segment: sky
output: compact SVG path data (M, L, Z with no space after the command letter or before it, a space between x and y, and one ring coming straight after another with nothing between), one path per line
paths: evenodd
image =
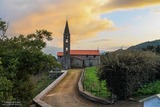
M17 36L20 34L27 34L34 33L36 30L45 29L52 32L53 40L49 42L47 42L47 46L55 48L52 49L58 49L58 50L62 49L63 44L62 39L63 41L63 35L66 19L67 19L69 23L69 27L71 35L71 49L98 49L106 51L113 51L120 48L126 48L137 44L142 42L155 40L160 38L160 0L0 0L0 18L5 21L9 22L9 27L7 33L8 36Z

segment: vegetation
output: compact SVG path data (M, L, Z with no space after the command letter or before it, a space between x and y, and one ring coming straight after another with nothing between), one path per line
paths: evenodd
M128 50L124 51L125 50L121 50L107 54L101 56L101 61L102 61L99 74L100 78L107 81L107 83L106 85L113 94L117 96L118 99L126 99L130 97L131 97L132 94L145 84L151 82L156 81L154 80L160 79L160 56L152 52L144 51L132 51Z
M157 94L160 93L160 80L156 81L153 81L155 82L145 84L143 87L141 87L136 91L134 95L137 96L151 95Z
M33 91L33 95L34 97L40 93L42 91L50 84L56 79L52 78L48 78L49 74L47 71L44 75L43 73L43 77L38 81L37 82L36 84L35 82L35 87Z
M160 40L156 40L154 41L150 41L138 44L139 45L132 46L127 49L132 50L139 50L149 47L147 46L151 46L158 47L156 46L160 45Z
M54 57L53 56L44 54L41 50L45 47L46 43L44 42L47 38L47 40L52 40L51 35L53 33L46 31L48 30L37 30L36 33L31 34L27 35L22 35L15 37L10 38L6 37L5 33L8 27L6 22L0 19L0 101L4 102L9 101L18 101L22 104L27 106L28 102L33 98L33 91L34 87L33 83L31 79L31 75L36 75L41 72L48 71L55 67L60 66L56 61Z
M148 47L141 49L145 51L150 51L160 54L160 45L156 46L151 45L147 46Z
M96 67L90 67L85 69L84 83L84 87L86 91L90 92L94 95L99 97L104 98L110 97L110 93L106 87L106 82L102 80L103 81L100 81L97 75L97 71Z

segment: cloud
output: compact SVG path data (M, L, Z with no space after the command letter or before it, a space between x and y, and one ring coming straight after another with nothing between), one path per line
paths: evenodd
M102 39L97 39L96 36L93 40L93 38L91 39L87 39L76 42L76 45L84 45L84 44L88 45L88 43L93 44L102 44L106 42L112 42L112 40L110 39L104 39L106 38Z
M110 20L105 18L101 18L101 15L105 13L111 12L116 10L123 9L137 8L159 4L160 2L159 0L152 0L154 1L148 0L13 0L1 0L0 9L0 15L8 20L10 20L11 25L10 23L9 33L12 34L16 35L21 34L26 34L30 33L35 32L36 29L46 29L52 32L53 32L53 36L55 39L55 45L62 47L63 33L65 25L66 18L68 17L70 30L72 39L71 41L73 44L80 40L83 40L87 38L91 38L97 35L99 32L107 30L115 30L114 22Z
M107 42L112 40L109 39L101 39L92 41L93 42Z
M100 6L101 4L100 2L96 2L99 0L88 1L82 0L83 1L75 0L68 0L66 3L66 0L60 0L59 2L53 3L49 2L52 0L47 0L46 2L42 2L42 0L39 1L37 0L36 1L31 3L31 1L30 0L25 2L25 1L16 0L16 3L10 2L14 4L14 9L17 9L18 11L17 13L23 14L23 16L19 15L20 18L18 18L12 22L11 29L11 32L18 35L19 34L27 34L33 32L37 29L46 29L53 32L53 36L56 38L62 38L63 36L63 32L65 24L66 18L67 17L68 17L70 30L71 32L72 39L72 43L74 43L79 40L81 40L95 36L97 33L106 30L112 30L114 29L114 25L112 21L107 19L101 19L100 17L100 13L98 13L91 10L97 6ZM21 6L19 8L18 4L19 5ZM27 8L28 6L28 9L24 9Z
M141 8L149 6L158 5L160 4L160 0L110 0L107 2L102 6L98 9L98 10L105 13L107 10L107 12L112 11L119 10L123 10L137 8Z
M156 10L152 12L159 13L160 13L160 10Z

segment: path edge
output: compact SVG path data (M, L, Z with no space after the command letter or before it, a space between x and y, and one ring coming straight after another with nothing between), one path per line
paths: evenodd
M85 90L84 90L82 82L83 82L85 70L83 69L81 73L81 75L78 82L78 90L81 95L85 98L93 102L104 104L112 104L115 102L113 101L105 100L95 96L94 95L90 93Z
M41 107L52 107L52 106L42 101L42 100L46 94L47 94L56 86L57 86L60 81L65 77L66 77L66 76L68 72L68 70L63 71L64 73L59 77L55 80L47 87L36 96L33 100L34 103L37 103L35 104Z

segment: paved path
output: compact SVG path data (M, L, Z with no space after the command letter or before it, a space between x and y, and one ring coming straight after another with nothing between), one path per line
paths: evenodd
M142 107L142 105L138 103L134 102L128 102L122 101L112 105L104 105L95 103L85 99L78 93L78 89L77 85L81 72L81 70L79 69L72 69L71 71L70 69L66 77L49 93L44 97L43 101L49 104L54 107Z

